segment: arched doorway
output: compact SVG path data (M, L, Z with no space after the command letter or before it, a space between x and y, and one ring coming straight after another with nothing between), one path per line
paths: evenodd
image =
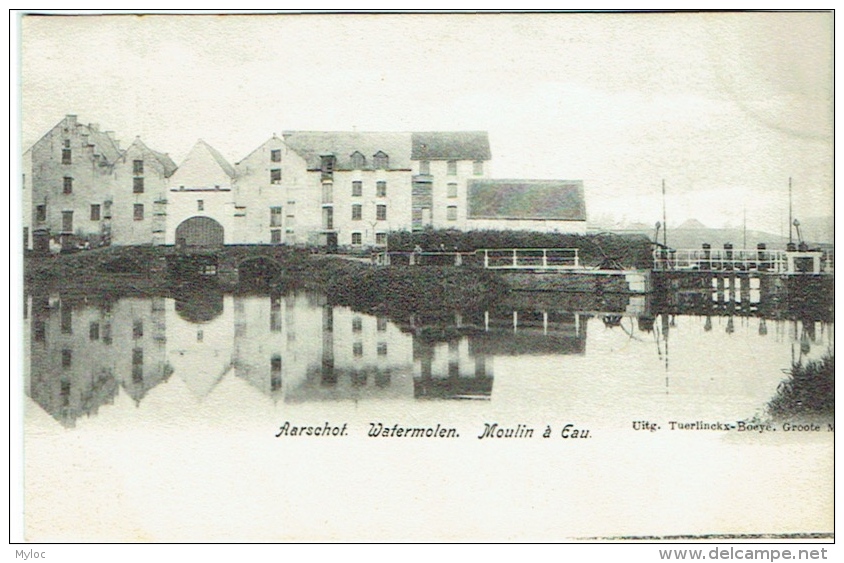
M210 217L202 216L196 216L185 220L176 229L175 237L177 246L202 247L221 247L224 243L224 228L220 223Z
M273 287L279 285L281 281L283 272L282 268L278 261L268 257L262 256L247 258L238 265L238 274L239 284L241 288L252 288L259 289Z

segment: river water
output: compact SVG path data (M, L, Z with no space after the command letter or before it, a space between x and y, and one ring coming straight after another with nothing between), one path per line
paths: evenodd
M300 292L235 295L211 292L120 298L50 294L25 297L24 439L26 532L28 539L75 541L267 541L325 539L362 540L551 540L637 536L831 533L832 529L833 435L825 422L793 432L766 412L793 362L805 363L833 352L834 328L829 319L795 319L747 304L725 311L713 294L711 310L658 314L647 297L538 296L518 299L486 311L425 311L374 316L330 303L326 296ZM388 436L372 437L377 428L396 429ZM290 435L293 428L312 428L303 436ZM742 423L759 425L752 431L739 431Z

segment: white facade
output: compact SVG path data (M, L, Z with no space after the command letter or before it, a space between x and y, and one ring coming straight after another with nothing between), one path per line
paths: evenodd
M123 152L110 133L101 133L96 125L82 126L70 115L24 154L23 205L26 246L32 248L34 232L81 237L99 244L156 245L276 244L322 246L352 251L386 245L388 232L433 229L481 230L492 229L583 233L586 225L582 186L573 198L564 191L576 182L557 182L561 189L556 206L561 215L540 218L492 210L492 215L478 216L472 212L471 184L499 182L489 178L491 156L486 132L332 132L294 131L274 136L232 166L211 145L199 140L178 168L166 154L150 150L138 138ZM501 189L548 190L548 181L507 181Z

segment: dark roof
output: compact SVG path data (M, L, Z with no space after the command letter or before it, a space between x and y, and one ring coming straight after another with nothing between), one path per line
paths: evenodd
M479 131L460 131L456 132L420 132L412 133L412 160L491 160L491 154L488 133Z
M363 169L370 170L374 168L374 155L380 151L386 154L389 160L389 169L410 169L410 134L403 132L333 132L311 131L284 131L283 138L288 147L305 159L309 169L317 169L321 167L321 155L331 155L335 157L335 170L353 170L351 155L359 151L366 159Z
M585 200L582 180L504 180L478 179L468 181L468 206L467 215L469 219L532 219L582 221L586 220Z

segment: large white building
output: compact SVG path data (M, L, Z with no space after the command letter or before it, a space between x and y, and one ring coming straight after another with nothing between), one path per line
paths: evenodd
M79 124L75 116L67 116L24 154L24 234L27 248L45 248L51 238L65 245L142 244L188 246L214 246L224 244L269 244L314 245L348 249L385 245L388 231L436 229L509 229L565 232L586 232L585 202L582 181L489 179L491 152L486 132L346 132L290 131L271 138L233 165L205 141L198 141L178 168L168 155L149 149L139 138L123 151L111 133L101 133L97 126Z

